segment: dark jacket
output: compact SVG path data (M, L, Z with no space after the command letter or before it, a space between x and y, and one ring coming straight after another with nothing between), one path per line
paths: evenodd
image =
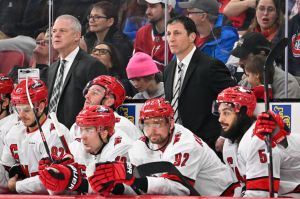
M198 50L196 50L193 55L186 72L181 89L178 104L180 117L183 125L205 141L210 147L214 148L214 143L220 134L221 130L217 117L212 114L211 110L213 101L216 100L217 96L223 89L236 85L236 83L232 78L229 71L221 61L211 58ZM176 61L173 61L168 64L164 72L165 97L168 101L172 102L174 74L176 67Z
M82 50L80 49L73 62L64 82L59 101L57 109L57 117L59 121L69 128L72 126L75 121L76 116L83 107L85 99L82 92L87 83L97 76L102 75L106 75L107 73L105 66L100 62L96 59L92 57ZM48 84L49 94L48 99L50 100L52 93L55 80L60 61L58 61L53 63L50 67L48 71Z

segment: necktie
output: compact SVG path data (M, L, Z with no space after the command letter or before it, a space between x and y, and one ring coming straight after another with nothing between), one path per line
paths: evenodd
M56 77L55 83L53 89L52 95L50 99L49 106L49 113L54 112L56 112L58 103L60 97L60 93L63 80L63 77L65 65L66 60L62 60L60 64L60 66L57 74Z
M178 102L180 90L183 73L183 69L182 71L183 65L182 63L178 63L177 68L178 66L178 77L173 94L173 96L171 104L173 108L174 112L174 117L175 123L178 122L179 122L178 107Z

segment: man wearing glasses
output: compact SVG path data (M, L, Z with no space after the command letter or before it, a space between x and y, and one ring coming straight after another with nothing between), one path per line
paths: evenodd
M236 29L231 26L231 24L225 23L224 15L219 13L219 3L215 0L190 0L187 2L179 2L179 7L187 9L187 16L193 20L196 25L199 34L196 40L196 47L200 48L201 51L209 56L220 60L224 63L226 63L229 57L234 44L239 38Z

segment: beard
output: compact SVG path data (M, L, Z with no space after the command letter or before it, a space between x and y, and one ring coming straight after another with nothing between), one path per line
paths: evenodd
M233 142L235 141L239 141L247 130L249 129L255 119L249 117L245 114L238 113L237 116L237 117L232 124L232 126L226 131L225 132L222 128L221 135L223 137L229 139Z

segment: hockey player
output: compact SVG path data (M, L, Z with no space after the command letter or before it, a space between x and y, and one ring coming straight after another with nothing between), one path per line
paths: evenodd
M0 74L0 157L1 157L3 149L4 143L4 138L8 131L11 127L13 125L18 121L17 115L15 114L11 114L11 105L10 107L11 91L12 93L14 87L13 82L10 77L7 76L3 74Z
M35 117L34 113L29 104L26 91L26 79L16 86L11 95L11 101L14 108L18 114L20 121L16 125L12 126L10 130L5 137L4 141L5 145L2 154L0 167L4 167L9 169L9 180L7 172L0 174L2 177L1 185L6 186L11 193L46 193L46 190L39 180L37 175L38 173L38 161L44 157L48 156L41 137ZM58 157L64 155L64 150L55 130L51 120L46 117L45 110L48 103L47 99L48 95L48 90L44 83L40 80L28 79L28 93L34 106L38 122L40 123L42 129L51 154L53 156ZM67 128L61 125L62 130L69 141L68 136L69 132ZM3 176L7 176L5 180Z
M232 196L234 191L235 186L230 168L223 164L214 152L199 138L186 128L179 124L175 124L173 117L174 113L171 105L162 98L151 99L146 101L140 112L140 124L145 137L135 142L129 153L130 160L133 165L138 166L147 163L164 161L171 162L182 174L188 181L201 195L210 196ZM183 185L178 176L173 174L165 173L158 176L134 177L132 174L133 166L129 163L124 164L116 162L98 164L94 173L89 179L90 184L95 192L105 193L111 191L116 194L132 194L133 191L139 194L178 195L190 195L190 189Z
M259 137L262 140L266 140L266 136L267 134L271 134L272 141L272 145L273 147L277 146L282 150L287 153L291 156L295 158L300 158L300 134L298 133L289 133L289 130L286 125L284 125L283 121L279 115L274 114L274 112L265 112L258 115L258 117L256 127L256 131L254 131L255 135Z
M264 141L253 135L254 134L258 134L264 126L261 117L258 117L258 121L255 122L255 118L253 114L256 106L256 99L253 92L240 86L225 89L218 95L217 100L219 119L223 131L221 135L226 138L223 149L223 156L224 162L230 166L238 179L244 185L245 191L242 195L246 197L268 197L269 193L269 182L268 177L269 173L268 166L266 145ZM297 194L300 181L300 161L279 149L277 146L273 150L273 163L274 183L275 195L286 196L290 196L294 197L300 195ZM282 135L287 134L282 121L280 126L278 125ZM275 123L280 123L279 117L274 117Z
M102 75L95 78L90 82L87 85L83 92L85 99L84 107L92 105L104 105L108 106L114 110L115 117L118 118L118 122L116 123L116 127L124 131L131 139L136 140L143 135L138 128L129 120L125 117L118 115L116 109L121 106L125 99L126 93L125 95L125 90L121 82L117 78L110 76ZM70 132L76 138L80 137L80 130L75 123L71 128Z
M40 179L47 189L55 192L68 191L76 191L82 193L92 192L85 176L86 167L93 171L95 170L94 165L99 162L114 161L122 161L124 162L129 161L128 151L131 146L133 141L122 130L115 128L116 119L113 112L109 107L101 105L94 105L90 106L87 106L80 112L76 118L76 124L80 127L81 139L81 143L77 140L73 141L70 146L70 150L76 163L70 164L66 164L64 157L60 164L53 164L45 168L41 168L39 172L40 174ZM66 163L73 163L71 159Z

